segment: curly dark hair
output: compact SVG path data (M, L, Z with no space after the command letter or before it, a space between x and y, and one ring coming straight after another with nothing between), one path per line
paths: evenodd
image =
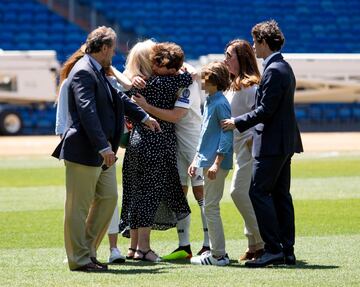
M204 67L202 68L201 75L202 79L204 79L212 84L217 86L217 90L220 91L224 91L228 89L230 85L230 74L226 65L222 62L211 62Z
M153 65L154 64L155 64L160 67L165 67L169 69L174 68L175 68L177 72L182 66L184 61L184 53L181 47L178 45L174 43L166 42L162 42L164 43L157 43L153 48L151 53L150 54L150 59Z
M260 43L264 40L272 51L278 51L281 49L285 42L285 38L278 24L275 20L268 20L270 21L265 21L257 24L253 27L251 32L256 41Z
M89 54L94 53L100 52L101 48L105 45L111 47L116 41L116 35L115 31L111 28L105 26L101 26L91 32L88 36L86 42L86 46L85 53Z

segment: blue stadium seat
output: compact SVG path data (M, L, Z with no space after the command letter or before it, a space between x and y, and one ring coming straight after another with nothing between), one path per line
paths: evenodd
M308 111L309 119L313 122L318 123L323 121L323 112L322 105L320 104L311 104L309 107Z
M338 118L338 104L333 104L334 103L330 104L323 104L322 107L324 120L328 122L332 122L337 120Z
M341 121L349 122L352 118L352 112L351 105L349 104L342 104L344 105L340 105L338 109L338 116Z
M255 23L271 18L277 19L287 39L283 51L290 53L360 53L360 42L357 36L360 32L360 0L343 1L339 0L310 1L306 0L287 1L270 0L266 1L260 0L249 1L243 5L236 0L219 1L215 0L199 1L190 0L176 1L160 0L156 1L142 0L135 1L129 0L79 0L75 2L94 8L111 22L116 22L123 30L134 33L141 39L154 38L158 41L173 41L179 43L186 53L186 59L196 59L201 55L213 53L222 54L226 43L235 38L243 38L252 42L250 31ZM41 1L31 0L14 1L10 0L1 0L0 5L0 48L8 50L55 49L59 60L63 62L86 40L86 32L50 10ZM360 104L325 104L297 105L295 112L299 122L317 122L324 123L340 121L345 122L353 120L360 121ZM124 62L124 55L117 55L114 59L113 63L122 69ZM44 126L49 125L46 118L40 125ZM31 122L31 113L26 121Z

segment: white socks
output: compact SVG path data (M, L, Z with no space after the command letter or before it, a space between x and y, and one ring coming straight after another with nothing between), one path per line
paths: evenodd
M197 200L197 201L200 208L201 213L202 225L203 225L204 237L203 246L210 246L209 241L208 230L206 218L204 212L204 199L201 199Z
M190 245L190 235L189 237L190 229L190 214L183 219L177 222L177 229L179 241L179 246L185 246Z
M190 215L188 215L188 216L181 220L177 222L177 229L179 241L179 246L185 246L190 245ZM208 232L207 223L206 218L204 212L204 199L201 199L197 201L200 208L203 228L204 236L203 246L210 246Z

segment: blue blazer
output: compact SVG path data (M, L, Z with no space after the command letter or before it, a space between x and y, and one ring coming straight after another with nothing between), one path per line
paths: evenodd
M69 113L70 127L65 133L62 140L53 152L52 156L88 166L102 166L103 159L99 151L109 146L108 142L111 143L112 149L115 153L117 152L121 135L123 131L124 121L124 115L129 116L132 120L140 122L147 114L141 108L135 104L124 94L115 90L110 84L106 85L105 79L93 65L88 57L84 57L75 64L68 77L69 85L68 91L69 101Z
M256 94L255 109L250 112L235 118L235 124L237 129L241 132L255 126L254 136L253 153L253 157L282 155L290 154L303 151L302 143L295 115L294 106L294 95L296 83L295 77L291 67L283 58L281 54L273 56L264 68L264 72Z

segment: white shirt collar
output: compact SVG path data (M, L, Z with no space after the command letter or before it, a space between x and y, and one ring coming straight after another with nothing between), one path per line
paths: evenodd
M262 66L265 68L268 63L270 60L272 58L276 55L280 54L280 51L276 51L278 52L275 52L271 54L263 61Z

